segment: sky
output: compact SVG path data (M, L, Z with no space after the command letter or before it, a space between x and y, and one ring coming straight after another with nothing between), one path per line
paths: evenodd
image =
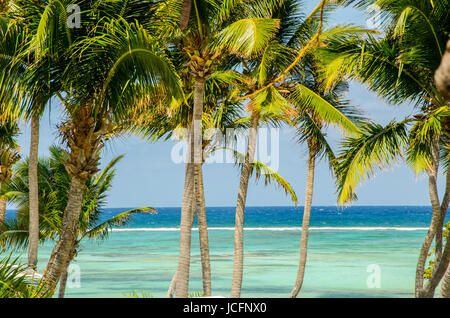
M137 136L124 136L107 143L102 154L102 167L119 154L126 155L116 166L117 171L108 198L108 208L148 206L159 207L177 207L181 205L184 181L184 163L174 163L170 154L177 141L150 143ZM352 205L429 205L427 178L423 175L416 176L404 163L400 162L394 168L377 173L375 177L357 188L358 200ZM284 127L279 133L279 166L278 173L290 183L299 198L299 206L303 205L306 179L306 166L307 154L306 147L295 142L294 129ZM239 181L239 170L233 163L204 164L204 178L206 206L235 206ZM352 81L346 97L354 105L359 106L371 120L384 125L394 118L401 119L413 113L413 106L407 104L399 106L389 105L358 83ZM293 206L292 200L276 186L265 186L263 179L257 183L252 178L248 191L247 206ZM322 160L317 164L314 189L313 206L336 206L335 182L326 161ZM41 121L39 156L47 156L49 146L60 141L56 126L62 117L57 100L53 102L49 110L45 113ZM344 23L352 23L370 27L363 12L346 8L336 10L329 22L329 26ZM28 156L30 125L22 124L22 133L18 139L24 157ZM335 151L342 134L337 130L329 129L328 136ZM305 11L309 12L319 1L305 0ZM441 191L443 183L441 177L440 186Z

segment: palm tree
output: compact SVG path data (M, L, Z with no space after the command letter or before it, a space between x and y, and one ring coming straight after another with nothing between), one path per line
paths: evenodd
M235 88L242 76L235 71L229 69L228 65L223 65L215 70L205 82L205 106L202 120L203 134L207 133L211 128L220 132L202 140L202 150L204 154L203 162L216 151L223 150L232 150L237 163L241 165L245 158L245 154L241 154L226 147L231 140L227 140L227 128L236 130L248 128L248 122L244 120L242 102L233 100ZM182 102L171 105L170 109L163 109L157 112L138 113L139 118L132 118L133 125L129 131L143 136L153 142L162 138L166 140L174 135L180 138L188 139L188 134L183 131L179 131L180 127L189 126L188 122L191 118L192 107L184 107ZM211 285L210 274L206 273L209 268L209 257L206 216L203 223L200 210L197 215L202 263L203 292L206 296ZM275 183L292 196L295 203L297 199L295 193L289 184L280 176L273 171L265 176L265 184ZM200 196L196 198L197 209L205 209L205 198L203 192L204 185L202 176L200 187ZM270 168L259 162L255 165L257 179L264 175L263 171L268 172ZM170 299L176 293L176 272L171 282L167 295ZM187 98L186 104L192 105L192 93L185 88L184 94ZM180 72L180 77L184 78L182 68L176 64L176 69ZM194 220L196 214L192 214L191 224Z
M172 35L167 39L167 43L178 43L179 52L188 58L189 74L193 89L193 103L192 122L189 128L190 134L191 153L188 159L182 207L180 230L180 254L177 278L177 297L187 297L188 289L190 260L191 214L195 211L196 197L201 197L201 192L195 193L195 184L201 185L202 166L201 123L204 105L205 83L217 65L230 54L245 56L250 56L260 51L265 43L269 40L278 27L278 21L261 17L253 18L231 19L234 6L243 1L231 2L194 0L192 1L185 1L181 6L179 1L171 1L164 3L156 18L156 22L153 27L161 34ZM267 1L249 1L263 8ZM195 14L190 14L192 8ZM201 211L200 218L204 217ZM181 30L179 24L181 20Z
M401 148L407 148L407 161L417 173L424 172L428 174L430 198L433 214L430 226L421 249L416 271L415 297L432 297L450 262L450 245L443 246L442 235L443 224L450 200L450 174L446 171L446 190L441 201L438 195L437 180L440 162L445 162L450 129L448 117L448 105L434 84L434 74L440 63L448 36L449 2L445 0L433 1L407 0L403 1L371 1L380 6L384 20L383 38L370 37L363 41L356 39L333 42L335 57L329 56L328 82L327 86L332 85L334 75L350 74L393 104L409 101L415 104L415 109L422 113L399 123L393 122L386 126L367 124L360 138L346 140L341 157L340 175L338 182L340 203L346 202L355 197L353 190L362 180L373 175L376 165L380 167L390 166L395 158L401 157ZM424 286L424 268L431 245L434 240L436 244L436 265L430 280ZM369 1L359 1L358 6L367 5ZM414 126L408 132L408 125Z
M5 63L1 66L4 78L2 90L3 99L7 99L12 107L6 108L5 112L17 116L22 115L31 122L30 156L30 197L32 198L30 208L30 242L28 252L28 267L35 269L37 264L39 220L38 213L39 209L38 194L37 167L39 138L39 119L43 112L47 103L55 93L51 84L43 74L48 74L50 66L48 56L41 56L38 60L32 49L33 43L28 31L31 21L27 19L24 11L17 9L26 7L28 1L9 1L11 5L6 15L2 17L1 27L3 36L0 49ZM29 71L32 64L38 65L33 73Z
M444 98L448 101L450 100L450 39L447 43L447 47L439 68L438 69L435 74L435 79L436 85L438 89ZM445 298L450 298L450 264L446 273L443 278L440 293L440 297ZM448 230L447 232L447 241L448 239Z
M124 156L120 156L115 158L106 166L104 170L91 177L87 182L83 198L83 204L79 222L78 234L69 259L69 265L78 254L81 243L88 239L107 239L110 228L120 225L126 225L135 213L156 213L155 209L149 207L133 209L119 214L106 220L102 213L107 200L107 193L112 185L112 181L115 175L115 166ZM63 165L67 158L62 148L53 145L50 149L50 157L46 159L40 159L38 166L39 186L40 216L40 243L50 240L56 243L60 235L64 209L67 203L71 177ZM30 209L29 184L29 177L28 170L29 160L24 160L18 164L16 175L7 186L8 196L18 207L16 219L7 221L3 230L0 235L0 241L2 245L16 249L25 248L29 240L28 214ZM67 277L67 268L63 271L60 283L59 297L63 298Z
M447 43L446 51L442 59L441 63L439 67L435 73L435 78L436 86L444 98L448 101L450 100L450 39Z
M305 100L313 95L316 101L318 98L303 86L296 85L298 74L302 73L301 64L305 55L317 45L319 40L324 41L330 38L348 33L356 33L365 31L358 28L347 26L339 26L322 33L322 22L324 18L326 1L321 1L317 7L306 18L302 18L299 13L301 9L297 1L283 1L272 4L272 8L265 13L270 17L280 19L280 27L275 36L266 46L261 55L254 59L243 61L244 77L240 88L243 93L237 100L249 99L249 104L248 108L251 112L250 121L250 130L248 139L247 152L241 173L236 210L235 239L235 251L231 297L239 297L241 291L243 267L243 233L245 204L252 164L254 160L257 137L257 129L263 121L269 123L280 121L291 122L296 113L296 107L290 97L294 93ZM316 107L325 103L308 103L303 106L313 109L332 122L340 122L342 126L351 131L356 128L333 107Z
M139 97L163 92L168 98L180 95L178 80L169 62L161 51L155 38L151 37L138 22L128 23L119 13L124 12L124 16L129 18L137 12L129 13L128 8L138 1L118 1L113 4L93 1L86 1L79 3L82 11L92 13L85 15L80 28L69 29L65 21L65 8L71 1L50 2L44 7L31 1L19 9L30 20L34 21L32 32L34 47L38 55L50 55L52 60L52 71L49 76L53 82L61 83L58 92L68 119L59 126L62 138L68 149L66 167L71 177L71 184L58 244L54 248L45 274L46 286L50 291L54 290L63 270L67 266L77 231L86 181L97 172L99 153L105 141L121 130L120 123L129 108ZM105 18L98 20L100 14Z
M18 128L16 124L9 121L0 121L0 229L5 221L7 200L5 194L5 188L7 184L10 180L13 175L12 167L20 158L19 151L20 153L20 148L14 139L18 133Z
M297 138L299 143L306 143L308 148L307 171L307 176L305 194L305 199L302 223L299 267L295 285L289 296L293 298L297 296L302 287L306 264L310 216L313 194L315 166L317 159L326 158L330 164L330 168L334 169L335 157L332 148L327 141L326 133L322 130L331 123L339 127L352 127L351 123L355 124L352 131L354 133L358 132L357 125L363 120L359 111L354 107L350 106L348 101L343 99L343 95L348 91L348 86L346 82L342 81L337 84L331 91L325 93L322 88L322 80L318 71L320 63L311 53L305 60L304 66L305 68L303 80L300 82L302 86L303 94L299 96L298 91L292 94L291 98L292 102L296 104L300 114L295 120L297 129ZM338 115L342 121L351 121L343 126L336 121L329 122L323 119L315 111L301 110L309 107L307 106L313 102L317 107L335 108Z

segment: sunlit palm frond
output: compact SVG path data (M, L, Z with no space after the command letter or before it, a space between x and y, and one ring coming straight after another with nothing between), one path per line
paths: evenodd
M94 226L83 234L81 238L85 237L91 239L105 239L108 235L110 229L117 226L122 226L127 224L132 218L134 214L149 213L158 213L154 208L146 207L141 208L133 209L119 214L105 221L100 224Z
M279 20L266 18L250 18L237 21L225 28L216 35L212 46L217 50L227 50L234 54L246 57L252 56L262 51L267 43L278 29L280 24Z
M339 152L336 172L337 176L338 202L343 204L356 198L354 191L355 187L362 183L366 179L371 178L377 170L384 169L392 166L402 155L402 150L407 146L408 140L407 129L408 121L403 121L398 123L392 122L384 127L380 125L368 123L361 127L362 134L356 137L349 137L342 142L343 149Z

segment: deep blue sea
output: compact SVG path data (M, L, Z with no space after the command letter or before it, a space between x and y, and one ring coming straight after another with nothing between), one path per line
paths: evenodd
M316 206L312 208L311 225L307 267L300 297L413 297L415 267L421 245L431 218L431 207L408 207L359 206L344 208ZM164 297L177 266L179 245L180 208L159 208L156 215L137 215L128 226L113 229L105 241L87 241L82 244L82 248L71 270L72 280L66 293L66 297L125 297L134 292L157 297ZM298 264L302 207L247 207L245 214L245 247L243 297L287 297L294 283ZM211 258L213 294L228 297L230 292L233 260L234 207L208 207L207 214ZM194 224L192 247L192 260L190 286L191 292L200 291L202 287L198 232ZM40 248L39 269L44 269L53 245L49 243ZM108 209L103 212L105 220L127 209ZM14 217L11 210L7 216Z

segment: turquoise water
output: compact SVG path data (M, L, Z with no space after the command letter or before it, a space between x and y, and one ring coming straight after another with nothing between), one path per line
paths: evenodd
M308 259L304 284L299 297L413 297L414 275L418 253L431 217L430 207L354 207L343 210L335 207L314 207L312 212ZM160 208L157 215L138 216L128 227L113 230L105 242L85 242L74 264L79 266L81 280L80 285L67 289L66 297L121 297L132 292L144 292L155 297L164 297L177 266L179 243L179 208ZM298 266L301 218L302 209L283 207L255 207L246 209L245 252L244 276L242 297L287 297L294 283ZM211 257L213 294L226 296L230 294L233 260L234 208L207 208ZM190 288L193 292L202 289L198 230L193 230ZM47 244L40 249L39 268L44 269L53 245ZM368 272L368 267L379 271L379 285L367 285L373 272ZM125 209L110 209L104 212L106 216L114 215Z

